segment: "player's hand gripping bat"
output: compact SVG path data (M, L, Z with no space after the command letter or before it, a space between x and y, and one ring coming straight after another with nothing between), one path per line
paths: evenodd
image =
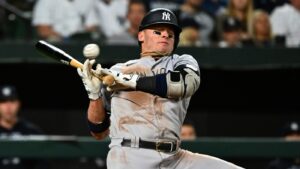
M83 64L62 50L42 40L41 40L37 42L35 46L38 51L46 56L50 57L55 60L60 62L61 63L68 65L75 68L83 68ZM96 75L103 83L109 86L113 84L114 83L114 79L113 76L109 75L102 75L100 76Z

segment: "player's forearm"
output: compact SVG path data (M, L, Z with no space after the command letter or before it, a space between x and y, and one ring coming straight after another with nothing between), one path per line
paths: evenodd
M104 106L101 99L98 99L94 100L90 100L90 104L89 104L87 120L89 129L90 129L91 135L95 138L99 140L103 139L109 134L109 130L108 129L110 125L110 121L109 117L105 111Z
M106 113L104 107L104 106L101 99L96 99L98 100L90 100L90 101L88 109L88 120L93 123L97 123L96 124L103 121L105 119Z

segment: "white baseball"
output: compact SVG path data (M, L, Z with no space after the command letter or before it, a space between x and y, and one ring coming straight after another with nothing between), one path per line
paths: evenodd
M84 48L83 50L83 54L86 58L91 59L93 59L97 58L97 57L99 54L100 53L100 49L98 45L96 44L87 44Z

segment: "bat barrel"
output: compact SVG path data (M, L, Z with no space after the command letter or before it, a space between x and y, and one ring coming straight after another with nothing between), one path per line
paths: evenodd
M42 40L41 40L36 43L35 47L38 51L44 55L52 58L60 62L65 64L70 65L70 62L75 58L73 58L69 55L60 49Z

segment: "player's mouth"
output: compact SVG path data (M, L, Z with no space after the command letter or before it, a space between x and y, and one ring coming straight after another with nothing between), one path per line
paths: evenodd
M169 43L165 41L161 41L160 43L159 41L159 44L166 45L170 44Z

